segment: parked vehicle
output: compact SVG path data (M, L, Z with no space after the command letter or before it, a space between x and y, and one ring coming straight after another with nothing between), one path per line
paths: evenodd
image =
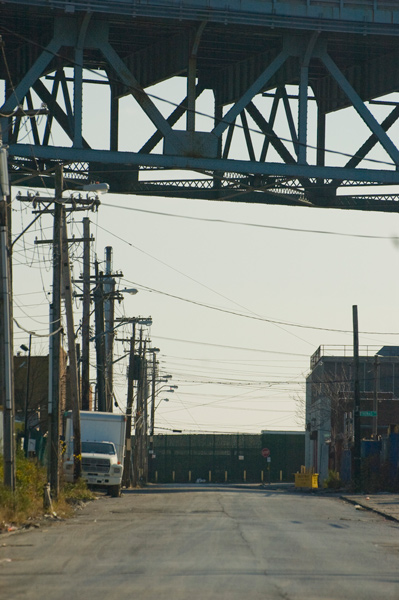
M82 477L89 486L95 486L108 489L109 494L115 497L120 496L125 452L126 422L126 417L123 415L105 412L80 411L82 457ZM74 452L73 445L73 430L72 411L67 411L65 421L65 450L63 466L66 481L72 482L74 465L73 456Z

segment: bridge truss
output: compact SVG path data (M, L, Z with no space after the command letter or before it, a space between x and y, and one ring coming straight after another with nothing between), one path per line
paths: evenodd
M236 0L5 0L0 5L0 32L2 39L0 77L5 83L5 101L0 111L3 142L8 145L11 180L14 185L51 186L55 166L62 162L71 187L95 180L107 182L115 193L272 204L399 212L399 148L395 140L399 116L399 104L389 95L399 91L399 5L392 0L251 0L245 3ZM328 115L352 107L367 127L367 133L351 154L343 147L332 153L326 123ZM86 86L108 87L110 108L98 116L98 124L109 132L107 148L97 147L86 133L84 98ZM153 129L143 145L134 140L139 121L129 122L121 118L120 102L131 95ZM157 95L155 84L184 79L184 94L166 105ZM197 108L203 94L212 99L206 120ZM120 148L121 130L130 129L131 148ZM367 161L377 147L383 149L381 162ZM48 114L34 114L43 102ZM316 132L314 144L309 143L309 131Z

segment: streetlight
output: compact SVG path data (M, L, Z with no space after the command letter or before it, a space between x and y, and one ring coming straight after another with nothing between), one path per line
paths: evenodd
M165 399L161 399L155 407L154 413L155 412L161 403L162 402L169 402L169 399L167 398L163 398ZM153 432L152 433L153 435Z

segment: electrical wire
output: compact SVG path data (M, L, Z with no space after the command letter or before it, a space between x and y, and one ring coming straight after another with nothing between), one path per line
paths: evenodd
M152 211L118 205L112 203L102 202L102 206L143 213L153 215L189 220L230 225L234 225L281 231L322 235L336 236L353 238L368 239L391 241L399 243L399 236L383 236L364 234L357 234L323 230L316 230L296 228L268 225L258 223L240 222L223 219L216 219L169 213L158 211Z

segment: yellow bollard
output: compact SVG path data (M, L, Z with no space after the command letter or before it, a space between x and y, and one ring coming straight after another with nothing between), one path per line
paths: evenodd
M209 471L209 482L211 482L211 471Z
M264 480L264 472L262 469L261 474L261 481L263 484Z
M155 482L158 483L158 471L156 471L155 474Z
M192 474L191 476L191 471L189 471L189 481L191 484L191 478Z
M244 470L244 482L246 482L246 470Z
M228 473L229 472L225 471L225 480L226 484L228 480Z
M172 471L172 479L174 483L175 481L175 471Z

